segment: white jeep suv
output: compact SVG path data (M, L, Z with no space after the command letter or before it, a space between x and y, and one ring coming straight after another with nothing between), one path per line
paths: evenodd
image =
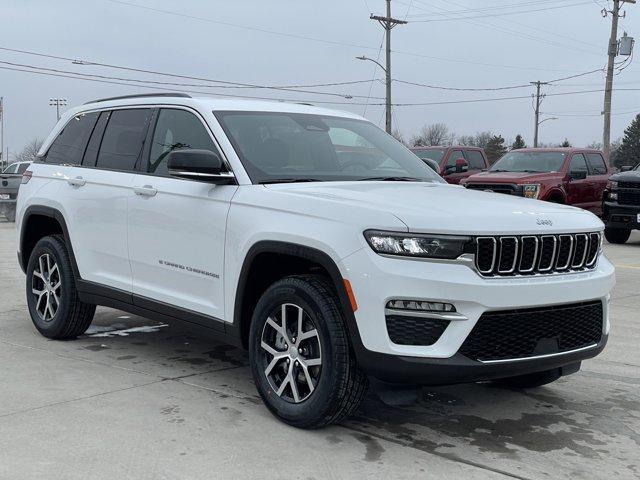
M581 362L603 350L609 332L609 293L614 284L614 268L601 252L602 222L588 211L560 205L469 190L448 184L401 144L358 115L297 104L194 98L181 94L125 96L91 102L66 113L46 140L35 163L25 172L18 200L19 261L25 272L29 312L36 328L46 337L62 339L82 335L90 324L97 304L167 321L183 320L206 327L217 337L248 349L255 384L267 407L284 422L311 429L335 422L354 411L365 394L369 375L383 381L433 385L494 380L520 387L536 387L578 370Z

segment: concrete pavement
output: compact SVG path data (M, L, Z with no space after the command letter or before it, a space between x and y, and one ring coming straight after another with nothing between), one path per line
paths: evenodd
M402 407L387 405L371 393L356 416L338 426L311 432L291 428L274 419L260 401L251 380L245 352L206 340L182 326L165 324L100 307L89 333L76 341L49 341L35 332L25 306L24 277L16 262L14 224L0 223L0 479L191 479L232 478L487 478L640 478L640 297L640 234L634 233L629 243L621 246L604 245L607 254L617 266L618 283L612 301L612 336L602 356L584 363L582 371L546 387L524 393L483 385L467 385L421 389L418 401Z

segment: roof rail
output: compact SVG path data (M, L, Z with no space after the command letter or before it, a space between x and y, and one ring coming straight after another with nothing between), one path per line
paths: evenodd
M128 95L112 97L104 98L85 102L85 106L87 104L117 100L137 98L158 97L173 97L192 98L189 94L183 93L175 92L177 93L158 93L136 94Z

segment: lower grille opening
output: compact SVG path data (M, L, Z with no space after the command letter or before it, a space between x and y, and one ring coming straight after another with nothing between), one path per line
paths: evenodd
M430 346L437 342L449 324L449 320L434 319L394 315L388 315L386 318L387 331L392 342L399 345Z
M571 351L601 342L603 327L603 306L601 301L594 301L550 307L488 312L482 315L461 347L459 352L471 359L483 361L515 359Z

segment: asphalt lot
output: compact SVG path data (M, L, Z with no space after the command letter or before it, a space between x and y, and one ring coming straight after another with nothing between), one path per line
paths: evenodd
M421 389L418 400L402 407L385 405L377 395L370 394L357 415L342 425L311 432L293 429L275 420L262 404L251 381L245 352L206 340L182 326L168 325L100 307L88 335L73 341L50 341L39 335L32 326L25 306L24 277L17 264L14 225L0 220L0 479L83 479L342 478L538 478L640 478L640 295L640 232L635 232L626 246L605 245L606 253L616 266L618 283L612 298L612 335L604 354L583 364L583 371L535 391L519 392L479 384Z

